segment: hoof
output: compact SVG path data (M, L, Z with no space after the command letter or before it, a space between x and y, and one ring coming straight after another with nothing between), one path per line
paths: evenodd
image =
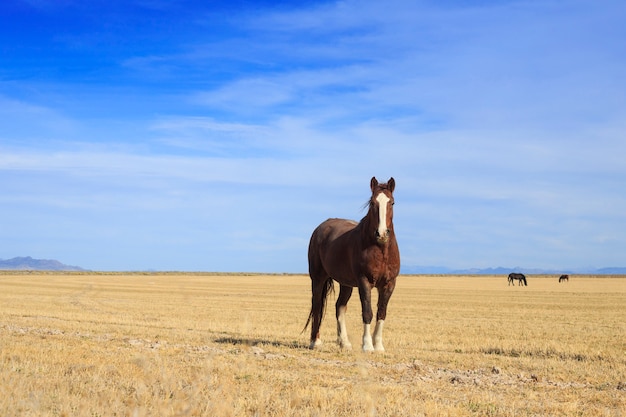
M345 342L339 341L338 343L340 348L343 350L352 350L352 344L349 342Z
M314 349L321 346L323 344L321 340L322 339L317 339L310 342L309 349L313 350Z
M385 350L385 349L381 339L374 341L374 350L377 352L384 352Z

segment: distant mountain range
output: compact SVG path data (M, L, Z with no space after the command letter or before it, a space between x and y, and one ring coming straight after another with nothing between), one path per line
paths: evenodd
M82 271L85 269L75 266L66 265L56 260L35 259L31 257L15 257L15 258L4 260L0 259L0 270L35 270L58 271Z
M474 275L507 275L512 272L518 272L531 275L536 274L552 274L556 275L565 274L579 274L602 275L626 275L626 267L585 268L556 270L550 269L515 267L512 268L506 267L484 268L456 269L438 266L402 266L401 273L406 274L441 274Z
M431 274L442 275L507 275L511 272L519 272L531 275L536 274L551 274L555 275L566 274L614 275L626 275L626 267L585 268L557 270L516 267L511 268L507 267L484 268L456 269L438 266L402 266L401 271L402 274L423 274L427 275ZM83 268L64 264L56 260L36 259L29 257L17 257L5 260L0 259L0 270L28 270L51 271L86 271Z

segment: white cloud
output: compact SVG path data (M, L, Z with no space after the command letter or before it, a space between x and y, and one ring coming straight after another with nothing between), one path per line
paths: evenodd
M196 254L196 246L225 250L220 256L235 266L237 247L246 252L238 257L258 260L245 268L266 264L268 248L292 260L287 270L305 270L304 245L313 226L330 215L359 219L372 174L384 180L393 175L397 182L397 222L405 264L441 264L460 267L508 265L564 266L588 257L602 263L619 263L623 250L626 167L623 163L626 104L621 88L624 84L623 33L614 23L624 14L606 2L588 3L519 2L455 8L397 1L392 3L346 1L307 9L233 18L232 36L206 40L200 34L168 55L147 54L121 60L123 67L145 75L163 70L170 81L185 68L194 75L217 64L221 77L150 91L132 99L146 107L145 112L103 117L95 110L65 111L52 99L47 106L1 96L0 202L19 222L38 217L37 225L62 224L75 232L87 230L109 243L123 239L158 250L161 258L170 249ZM116 94L89 97L88 104L105 98L98 108L127 108L124 87ZM12 236L19 236L17 228L4 222ZM194 265L203 265L201 256L194 254ZM48 237L63 233L53 226ZM121 217L111 221L110 211Z

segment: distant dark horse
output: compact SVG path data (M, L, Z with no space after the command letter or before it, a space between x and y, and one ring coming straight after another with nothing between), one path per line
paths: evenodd
M527 281L525 275L520 273L510 273L508 276L508 284L510 285L514 285L514 281L518 279L518 285L523 285L527 286Z
M561 283L563 281L569 281L569 275L565 274L564 274L559 277L559 283Z
M380 183L373 177L370 184L372 194L368 203L369 207L367 214L359 223L349 220L332 218L321 223L314 231L311 237L308 251L309 271L312 289L312 306L305 328L312 322L310 349L321 345L320 330L328 293L333 290L333 279L340 284L340 291L336 303L336 310L338 342L342 348L351 349L346 329L346 317L347 305L354 287L358 288L361 303L364 328L362 342L363 351L384 351L382 340L383 326L386 316L387 304L394 290L400 267L400 257L392 220L393 212L395 180L391 178L387 183ZM371 302L371 289L376 287L379 295L373 340L369 330L373 317Z

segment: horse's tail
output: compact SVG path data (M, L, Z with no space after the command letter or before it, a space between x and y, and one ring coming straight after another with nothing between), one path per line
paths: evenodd
M302 333L306 330L316 314L318 314L320 321L323 317L325 313L326 307L326 301L328 294L334 291L333 279L329 277L324 283L322 291L321 305L319 309L315 309L313 302L312 305L311 310L306 323L301 333Z

